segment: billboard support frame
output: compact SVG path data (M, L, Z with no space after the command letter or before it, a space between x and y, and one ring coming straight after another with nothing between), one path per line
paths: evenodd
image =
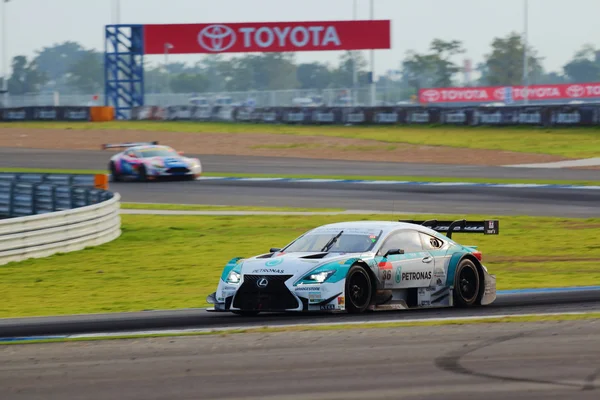
M119 120L130 119L131 110L135 107L144 106L144 25L118 25L105 25L104 77L105 81L105 106L112 106L115 110L115 118Z

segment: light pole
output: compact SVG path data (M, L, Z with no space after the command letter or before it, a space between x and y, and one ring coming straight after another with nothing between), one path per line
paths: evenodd
M524 59L523 64L523 69L524 103L528 105L528 88L529 84L528 57L528 0L524 0L524 22L523 55Z
M370 84L371 96L371 106L376 106L376 90L375 79L374 56L374 51L372 48L370 51L370 58L371 80ZM373 20L374 18L374 0L370 0L370 19Z
M172 44L168 42L164 44L164 65L166 77L166 87L167 93L170 93L170 78L168 68L168 54L169 50L173 49L174 47Z
M7 44L7 6L4 4L9 2L9 0L2 0L2 23L1 21L2 27L2 82L2 103L3 107L7 107L8 103L8 81Z
M358 75L356 63L356 55L357 51L353 51L352 53L353 71L353 80L352 101L352 105L355 106L357 105L357 93ZM353 0L353 20L357 20L357 0Z
M113 0L114 9L113 13L113 17L115 18L114 24L119 25L120 23L120 15L121 13L120 0Z

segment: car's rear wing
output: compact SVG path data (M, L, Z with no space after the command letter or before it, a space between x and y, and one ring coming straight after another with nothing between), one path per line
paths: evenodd
M428 221L400 220L398 221L401 222L422 225L441 233L446 233L448 238L451 238L453 232L464 233L482 233L486 235L499 235L499 220L470 221L466 220L462 220L450 221L426 220Z
M104 144L102 145L102 149L104 150L112 148L126 148L138 146L151 145L157 145L160 143L157 141L153 141L151 142L131 142L127 143L109 144Z

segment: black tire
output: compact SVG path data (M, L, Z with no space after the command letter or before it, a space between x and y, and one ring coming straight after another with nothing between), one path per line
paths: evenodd
M115 162L110 162L109 167L109 171L110 169L112 179L114 182L118 182L122 181L122 178L120 174L116 171L116 167L114 163Z
M481 284L480 274L478 269L474 262L468 259L463 259L459 264L455 272L453 297L455 306L460 307L470 307L475 306L480 296Z
M246 317L251 317L255 316L259 314L259 311L241 310L232 310L231 312L237 315L243 316Z
M141 182L146 182L147 180L147 174L146 167L143 165L142 164L139 168L138 175L138 180Z
M372 284L371 279L367 271L362 267L354 264L350 269L346 278L345 289L345 299L347 313L356 314L364 312L370 304L372 296Z

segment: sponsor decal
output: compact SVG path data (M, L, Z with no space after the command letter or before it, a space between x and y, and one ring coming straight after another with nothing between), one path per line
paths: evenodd
M281 258L277 258L269 260L265 263L265 266L271 267L274 266L281 264L283 261L283 259Z
M280 269L270 269L264 268L262 269L256 269L251 272L253 273L257 273L259 274L264 273L269 274L267 273L282 274L284 273L284 270Z
M355 21L278 22L250 23L181 24L148 24L144 26L144 46L145 54L164 54L164 43L171 43L172 47L170 52L174 54L208 53L213 54L224 53L279 52L384 49L391 49L391 24L389 20L363 20Z
M321 290L321 288L319 287L312 287L300 286L302 287L297 287L293 290L298 291L306 291L317 292Z
M345 306L345 298L344 296L340 296L336 299L338 300L338 305L342 307Z
M526 87L522 86L510 86L506 87L502 86L466 87L421 89L419 92L419 102L425 103L464 102L482 102L507 101L506 95L508 87L508 92L512 93L512 100L517 101L521 101L526 99L533 100L554 100L580 98L587 98L600 97L600 83L583 83L581 84L534 85Z
M402 268L399 266L396 270L395 278L395 282L398 283L399 283L404 279L403 275L404 275L402 272Z
M417 272L405 272L401 273L401 280L418 280L431 279L432 275L431 271L421 271ZM398 283L398 272L397 270L396 277Z
M320 310L333 310L337 307L333 304L329 304L327 305L322 305L320 306Z
M309 291L308 295L309 303L317 303L321 301L322 299L321 294L319 293L310 293Z
M237 290L237 287L233 286L223 286L222 290L224 291L229 290L227 291L232 291L233 289L233 291Z

